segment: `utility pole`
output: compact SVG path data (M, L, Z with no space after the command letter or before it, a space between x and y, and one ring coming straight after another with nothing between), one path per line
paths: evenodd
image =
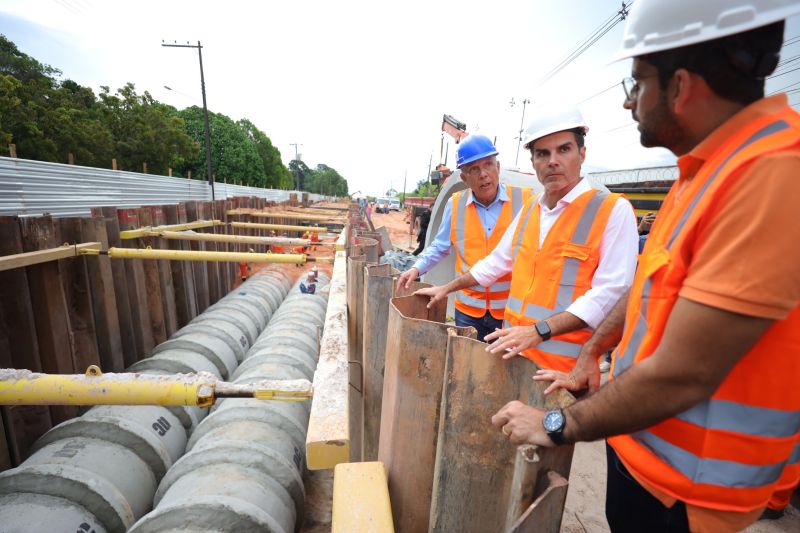
M531 102L527 98L523 100L523 105L522 116L520 126L518 141L518 145L516 157L515 164L518 168L518 161L524 125L524 121L526 105ZM512 97L510 104L512 108L515 103Z
M432 151L430 156L429 163L427 178L428 184L432 183L431 182L431 178L432 158Z
M299 170L298 165L300 160L299 159L298 147L304 145L296 143L290 143L291 146L294 146L295 150L295 159L296 163L295 172L295 184L296 190L300 190Z
M205 145L206 151L207 178L211 188L212 206L214 206L215 197L214 184L214 179L212 165L211 153L210 130L206 97L203 66L202 59L202 45L198 39L197 45L190 45L187 40L187 44L167 44L162 41L162 47L196 48L198 50L200 70L204 120Z
M407 169L404 173L404 179L402 199L403 204L404 204L406 192L406 187L407 173Z

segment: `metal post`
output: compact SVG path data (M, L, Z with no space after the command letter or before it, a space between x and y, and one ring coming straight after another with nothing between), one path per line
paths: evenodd
M523 108L521 121L518 140L518 147L515 161L515 165L518 169L518 162L519 154L521 143L524 124L524 120L526 104L531 102L527 99L523 99Z
M207 105L202 58L202 49L201 42L198 40L197 46L198 50L201 80L201 84L204 118L204 127L206 154L206 160L208 179L211 189L212 201L213 203L215 200L214 180L212 168L210 134L210 130ZM212 203L212 209L215 204Z
M205 146L206 150L207 179L211 188L212 204L212 209L215 209L215 201L214 178L212 166L211 153L210 130L206 97L202 56L202 45L198 39L197 45L185 44L167 44L162 41L162 47L171 47L194 48L198 49L201 80L201 88L203 105L204 121Z

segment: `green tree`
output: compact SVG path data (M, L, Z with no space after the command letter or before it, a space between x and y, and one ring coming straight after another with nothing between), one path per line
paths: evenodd
M246 185L264 187L266 183L266 175L263 164L256 147L242 128L226 115L209 112L209 121L211 136L212 167L218 181L226 180L239 182ZM200 144L201 149L195 158L187 160L184 168L199 177L206 175L203 110L196 105L178 112L179 116L184 119L187 133Z
M175 108L156 101L146 90L142 95L137 95L134 84L128 83L113 95L107 86L101 87L100 102L104 122L114 137L114 152L121 169L137 171L141 171L142 163L146 162L150 173L166 174L168 168L176 161L191 159L199 153L199 145L186 132L183 120L175 114Z
M313 182L314 179L313 170L308 167L302 160L292 160L289 164L289 170L293 179L292 189L296 188L301 191L308 190L309 185Z
M334 169L324 164L318 164L316 169L313 171L310 183L307 190L314 193L332 196L346 196L348 193L348 182Z
M237 124L245 133L251 142L255 144L256 150L262 162L265 175L265 187L270 188L287 189L291 187L292 183L292 176L288 168L283 165L280 152L272 143L268 136L257 128L250 120L245 118L238 121Z

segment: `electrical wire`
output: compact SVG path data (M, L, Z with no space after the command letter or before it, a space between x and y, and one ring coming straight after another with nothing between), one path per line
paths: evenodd
M576 103L580 104L599 96L611 90L620 86L620 82L618 82L605 89Z
M608 19L586 38L571 52L553 68L543 76L542 80L538 83L540 87L555 76L581 55L619 23L627 17L629 8L633 4L633 0L626 2L623 1L621 9Z

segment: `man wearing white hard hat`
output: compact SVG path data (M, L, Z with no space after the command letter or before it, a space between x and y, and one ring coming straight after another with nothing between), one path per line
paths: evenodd
M544 192L526 203L499 243L486 258L476 263L466 274L443 286L419 290L418 294L431 295L432 303L465 286L490 285L499 277L512 273L511 284L504 315L504 327L485 337L493 343L486 349L507 359L519 355L527 356L543 368L569 371L575 364L583 344L630 285L633 277L638 239L634 212L629 202L620 196L592 188L581 175L581 166L585 158L584 138L588 129L579 110L575 107L552 104L533 111L535 118L526 130L522 143L529 150L537 177L544 187ZM587 363L587 368L592 366L599 383L598 361Z
M473 133L458 143L457 162L460 177L469 187L469 191L457 192L447 200L438 231L432 242L426 247L412 267L400 275L397 283L398 287L409 288L414 280L431 269L454 249L456 253L455 269L457 275L463 274L495 247L524 204L531 196L531 188L499 184L500 164L497 158L498 151L489 136ZM510 276L504 276L482 286L475 283L462 287L455 299L455 324L461 326L471 326L475 328L479 340L501 326L510 284Z
M631 110L644 146L665 146L678 156L679 177L663 204L643 250L632 287L584 347L580 359L592 359L616 343L610 382L595 394L563 410L544 412L515 401L506 405L492 419L496 428L511 434L511 442L544 445L608 438L606 516L613 531L672 531L715 532L740 531L788 496L800 479L800 252L797 242L800 226L796 212L800 191L800 117L789 105L785 94L764 97L764 81L778 65L786 17L800 12L798 1L689 0L638 0L632 8L619 58L633 58L632 76L624 80L625 108ZM581 376L557 374L554 386L579 387Z

